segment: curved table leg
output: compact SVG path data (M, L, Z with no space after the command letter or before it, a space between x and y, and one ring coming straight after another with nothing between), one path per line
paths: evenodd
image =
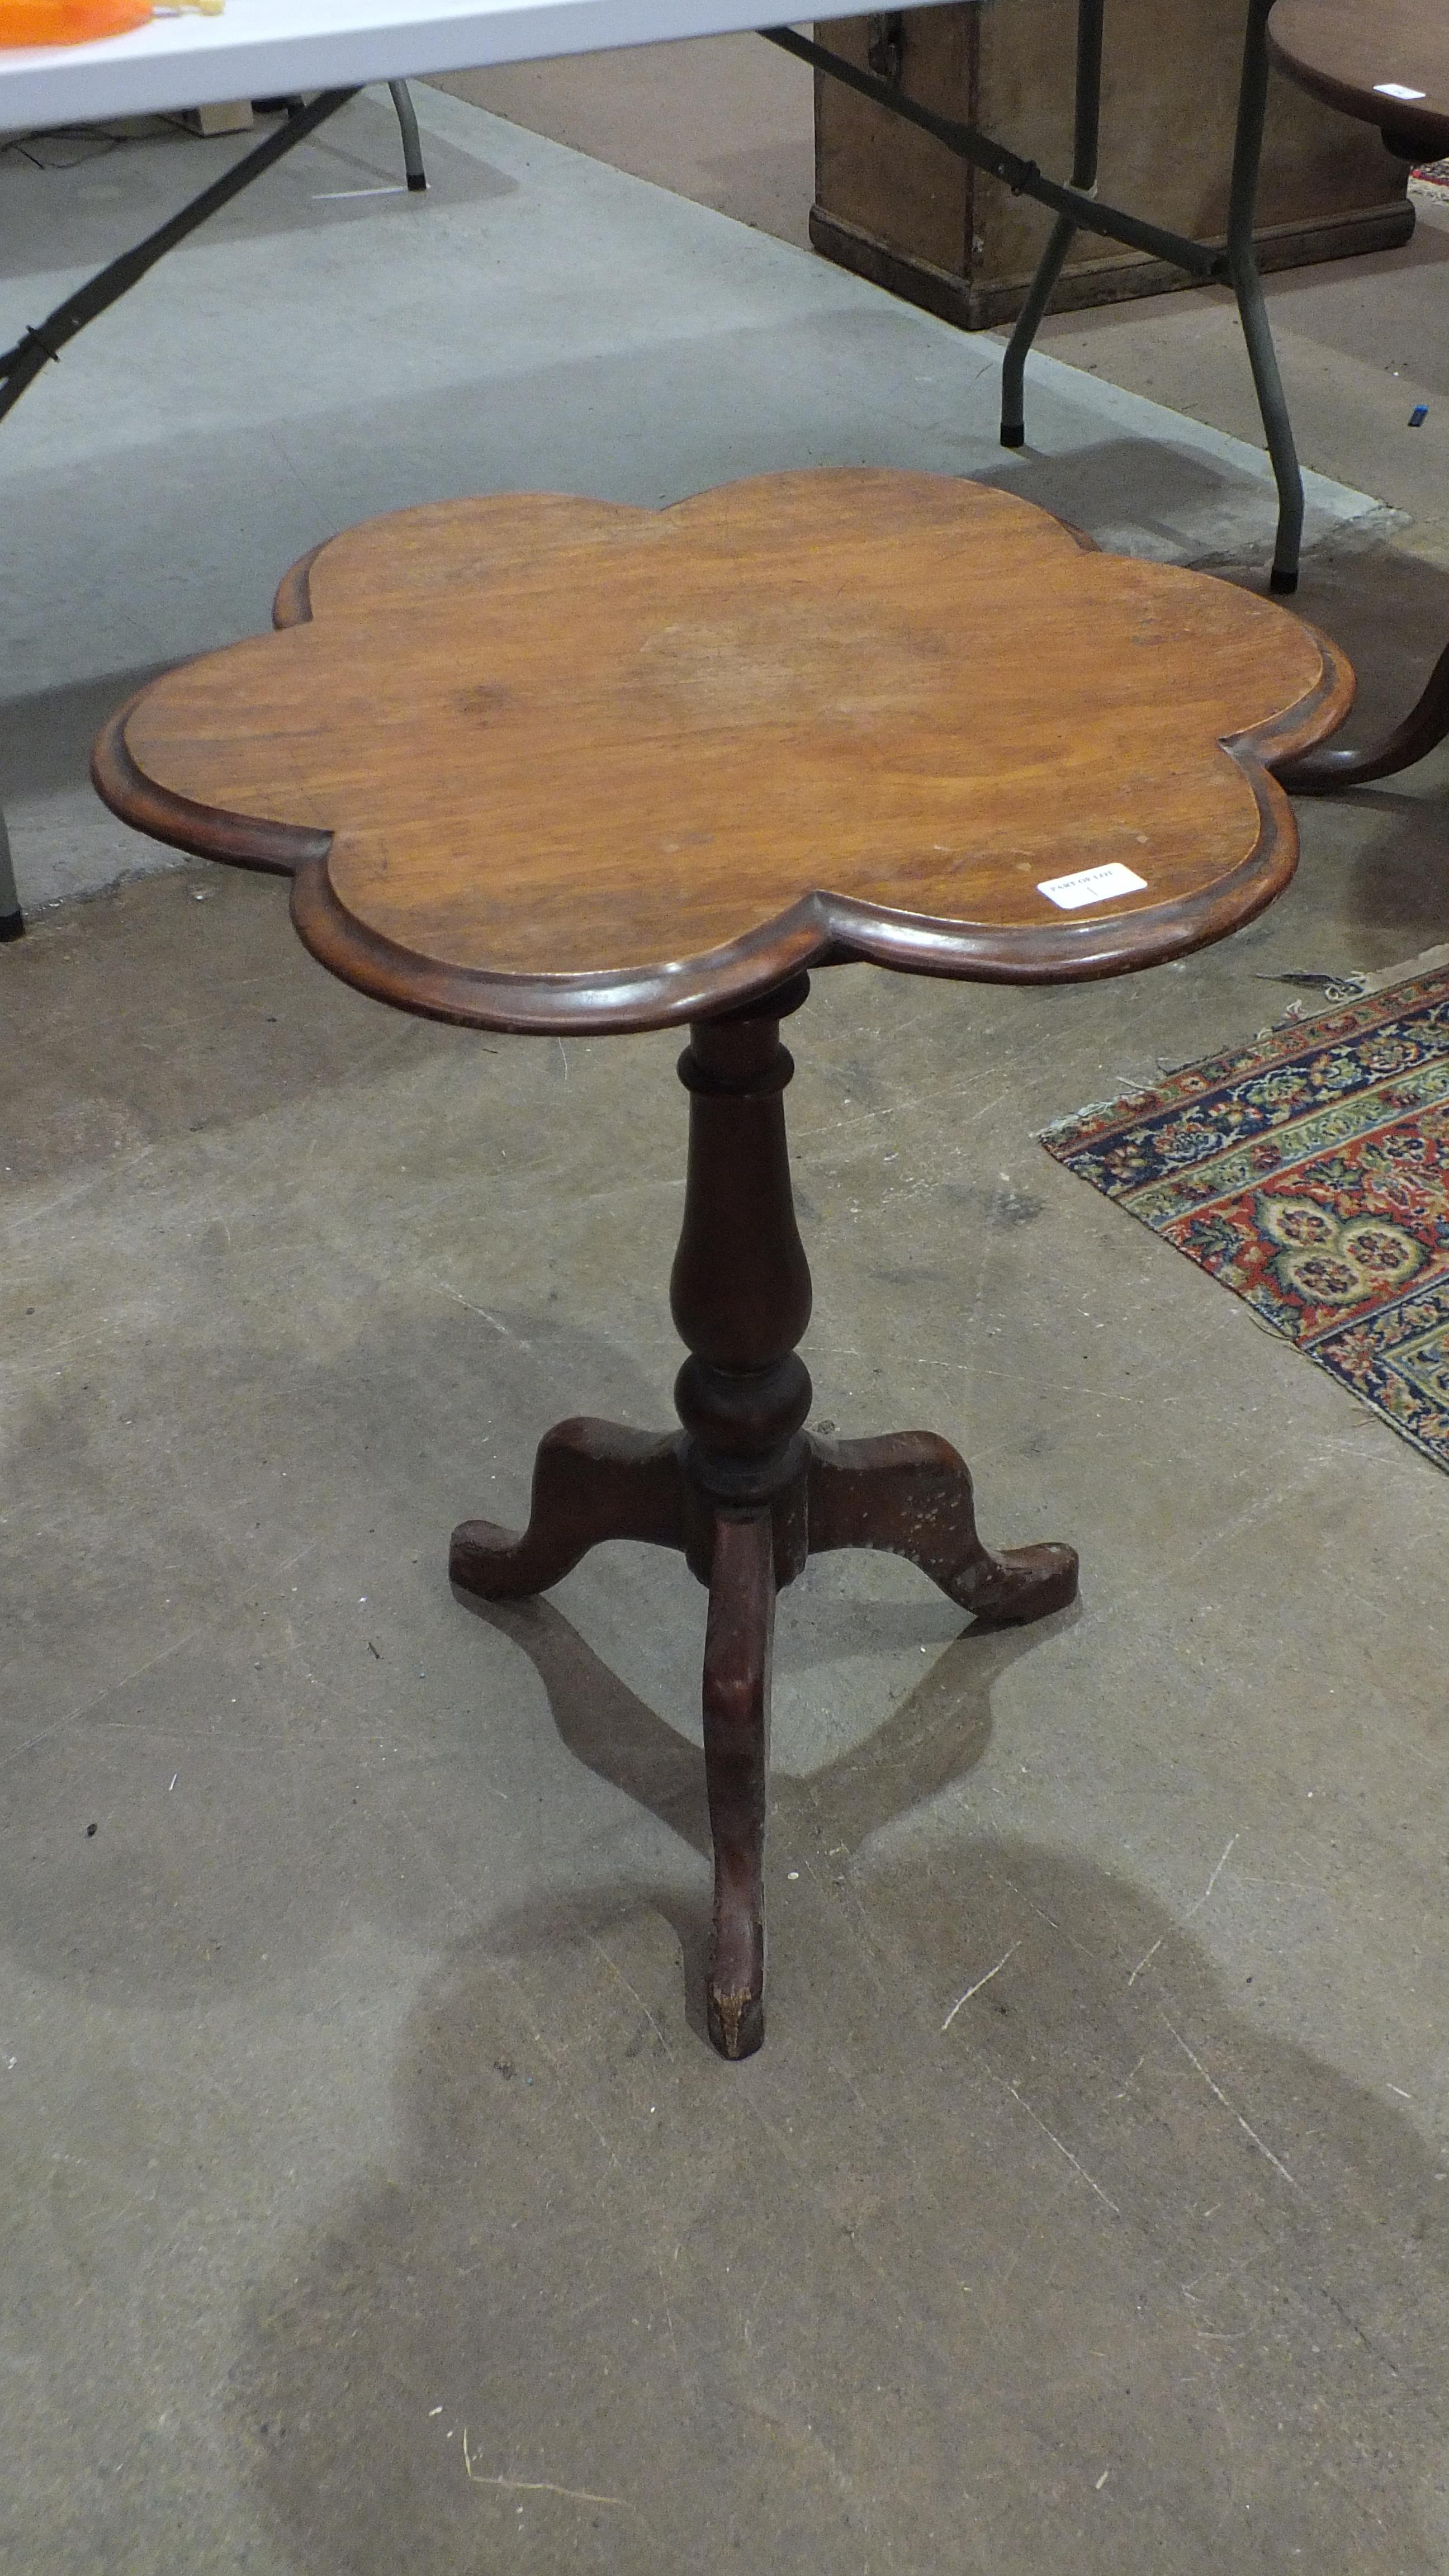
M1078 1560L1074 1548L1047 1542L994 1554L983 1545L976 1530L971 1473L949 1442L927 1433L906 1434L837 1443L811 1435L807 1521L810 1553L844 1547L869 1547L899 1554L921 1567L957 1605L995 1623L1027 1623L1065 1606L1077 1596Z
M709 2038L724 2057L737 2061L755 2052L763 2042L764 1937L762 1876L767 1786L770 1671L776 1594L772 1514L768 1508L747 1516L720 1516L715 1523L704 1661L703 1708L705 1767L715 1869L714 1932L706 1996Z
M644 1434L583 1416L562 1422L545 1435L536 1455L529 1524L521 1536L483 1519L463 1521L453 1531L449 1563L450 1579L461 1589L490 1599L527 1596L549 1588L569 1572L594 1545L612 1538L633 1538L680 1549L685 1545L685 1497L680 1465L681 1436Z
M1297 758L1271 765L1278 782L1292 794L1324 794L1394 775L1418 762L1449 735L1449 649L1446 645L1416 705L1376 749L1357 750L1330 742Z

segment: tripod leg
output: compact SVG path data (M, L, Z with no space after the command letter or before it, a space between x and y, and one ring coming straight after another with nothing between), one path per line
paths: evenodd
M763 1856L767 1787L770 1668L775 1606L774 1537L771 1513L765 1510L746 1517L720 1517L715 1525L704 1665L703 1706L706 1774L715 1866L714 1934L707 1988L708 2027L714 2046L727 2058L739 2060L760 2048L764 2034Z
M453 1530L449 1575L458 1588L488 1598L522 1597L548 1589L573 1568L590 1548L610 1538L633 1538L682 1549L685 1543L685 1504L677 1435L647 1435L586 1417L560 1423L544 1437L536 1456L529 1524L521 1537L486 1520L464 1521Z
M961 1608L1000 1623L1026 1623L1068 1605L1077 1595L1076 1551L1062 1544L1042 1543L994 1554L985 1547L976 1529L972 1480L964 1461L944 1439L923 1432L835 1443L811 1437L807 1534L811 1554L840 1547L874 1548L898 1554L919 1565Z
M1377 745L1358 750L1332 742L1273 767L1280 784L1293 794L1322 794L1396 775L1418 762L1449 735L1449 649L1445 647L1417 703L1390 734Z

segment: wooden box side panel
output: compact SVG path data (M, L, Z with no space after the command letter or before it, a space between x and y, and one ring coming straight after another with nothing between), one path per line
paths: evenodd
M1118 0L1107 10L1103 73L1101 192L1107 199L1198 240L1219 240L1226 232L1244 18L1242 0ZM1407 166L1390 158L1373 128L1354 123L1277 78L1271 82L1257 215L1263 229L1387 205L1406 194ZM1076 16L1075 0L1016 0L982 12L978 121L1053 174L1068 175L1071 147L1070 95ZM999 278L1030 271L1050 223L1047 213L996 188L982 190L975 228L989 274ZM1079 236L1071 264L1134 257Z
M825 75L816 75L816 203L873 237L899 245L936 268L961 277L968 267L974 198L982 184L976 174L924 134L888 116ZM969 4L920 8L907 15L902 88L922 102L969 119L976 113L981 10ZM819 24L816 40L866 70L872 19L855 18Z
M1106 199L1198 240L1219 241L1225 233L1244 19L1243 0L1113 0L1105 20L1100 192ZM932 138L895 127L870 105L823 78L817 80L817 207L907 258L962 277L974 291L1026 282L1051 223L1046 210L964 170ZM970 121L1064 180L1071 164L1076 0L1010 0L1010 5L967 5L905 12L902 86L942 112ZM1407 167L1387 154L1377 134L1276 78L1271 81L1258 214L1260 230L1311 228L1363 212L1406 209ZM1068 268L1112 273L1150 264L1145 255L1079 235ZM819 40L865 64L871 20L852 18L822 28Z

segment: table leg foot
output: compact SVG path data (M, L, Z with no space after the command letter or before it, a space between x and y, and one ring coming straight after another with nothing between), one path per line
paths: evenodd
M571 1570L592 1547L607 1539L632 1538L680 1549L685 1545L685 1495L680 1463L681 1435L648 1435L590 1418L574 1418L547 1432L536 1455L529 1524L521 1536L484 1519L463 1521L453 1530L448 1571L458 1589L489 1599L528 1596L549 1588Z
M767 1782L770 1670L776 1591L772 1515L768 1509L746 1517L721 1515L715 1523L704 1663L703 1708L706 1775L715 1867L714 1929L706 1996L709 2037L720 2054L735 2061L758 2051L764 2036L764 1978L763 1859Z
M992 1623L1027 1623L1066 1606L1077 1596L1078 1559L1072 1547L1048 1542L993 1554L984 1546L976 1530L972 1481L964 1461L946 1440L924 1432L836 1443L812 1434L809 1444L808 1539L810 1553L844 1547L874 1548L900 1554L921 1567L957 1605Z

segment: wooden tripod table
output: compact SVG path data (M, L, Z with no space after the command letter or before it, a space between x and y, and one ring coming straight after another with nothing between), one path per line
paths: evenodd
M670 1304L688 1354L675 1387L681 1430L657 1436L572 1418L543 1438L525 1534L465 1520L452 1536L454 1584L486 1599L545 1590L601 1540L622 1535L678 1549L709 1594L704 1657L705 1762L716 1866L708 2027L724 2055L747 2056L763 2037L762 1861L773 1602L814 1550L876 1546L910 1557L962 1608L987 1621L1032 1621L1075 1597L1076 1554L1056 1544L991 1553L977 1534L970 1474L953 1447L928 1433L838 1443L804 1433L812 1385L798 1352L812 1293L792 1205L782 1098L793 1069L778 1024L805 997L806 970L856 958L925 974L1026 983L1111 974L1182 954L1231 931L1283 889L1297 859L1291 811L1264 764L1324 737L1348 710L1353 679L1331 647L1284 609L1203 575L1104 556L1043 511L991 489L937 477L868 471L780 473L655 511L579 500L509 497L425 507L367 524L324 545L282 581L275 634L215 653L148 686L101 736L93 772L105 800L131 824L198 854L291 874L293 922L320 961L396 1006L487 1029L568 1034L688 1024L689 1176Z

